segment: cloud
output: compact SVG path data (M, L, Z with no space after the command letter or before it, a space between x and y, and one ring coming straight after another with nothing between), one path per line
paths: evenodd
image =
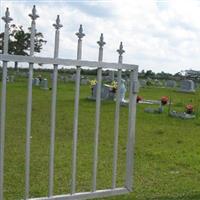
M198 70L198 66L200 62L200 25L199 21L200 15L200 2L196 0L144 0L136 1L130 0L84 1L48 1L42 0L40 1L1 1L1 14L2 16L6 7L10 7L11 16L15 19L13 23L20 24L26 27L30 27L30 19L28 16L32 8L32 4L36 4L38 13L40 17L37 21L37 30L43 33L47 42L41 54L43 56L53 56L54 40L54 29L52 25L55 21L57 13L59 14L63 25L60 37L60 57L71 58L76 58L77 38L75 35L78 29L80 24L83 24L84 31L86 35L83 39L83 59L93 60L97 60L98 56L98 46L96 42L99 39L100 33L104 33L106 44L104 48L104 61L117 62L118 56L116 50L119 46L120 41L123 41L126 52L124 55L124 62L129 63L138 64L141 70L151 69L157 72L162 71L175 73L184 69L191 68ZM1 22L0 30L3 31L3 23Z

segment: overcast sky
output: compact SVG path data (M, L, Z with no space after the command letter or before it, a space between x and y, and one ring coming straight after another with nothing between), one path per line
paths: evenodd
M31 22L28 16L34 4L36 5L37 12L40 17L36 20L37 26L37 30L43 33L47 42L39 56L53 56L54 40L54 28L52 25L55 21L57 14L59 14L63 26L60 37L60 51L59 56L63 58L76 58L77 38L75 34L78 30L80 24L82 24L86 35L83 39L83 59L93 60L97 60L98 56L98 46L96 42L99 38L101 32L104 34L106 44L104 48L104 61L113 62L117 62L118 56L116 50L119 46L120 41L123 42L125 51L124 58L124 63L134 64L138 64L141 70L146 70L150 69L156 72L164 71L174 73L186 69L200 70L200 0L110 0L66 1L52 1L41 0L31 1L1 0L1 18L4 14L5 8L9 6L11 16L14 20L13 23L21 25L25 28L29 27ZM5 28L2 19L0 30L1 32Z

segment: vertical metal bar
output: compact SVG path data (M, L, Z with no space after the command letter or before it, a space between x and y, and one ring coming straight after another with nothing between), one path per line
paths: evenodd
M79 104L80 84L80 74L81 70L80 66L77 66L76 73L76 80L75 97L74 114L73 138L73 142L72 159L72 171L71 194L74 194L76 190L76 173L77 165L76 167L77 159L77 151L78 133L78 122ZM77 60L81 60L82 54L82 38L86 35L83 33L83 29L81 24L78 32L76 34L78 38L77 56Z
M113 164L113 173L112 186L113 190L116 186L117 167L118 150L118 144L119 128L119 120L120 116L119 118L120 108L120 92L121 80L121 76L122 72L120 68L118 71L118 86L116 102L115 116L115 120L114 135L114 151L113 155L114 153Z
M122 71L120 68L118 71L118 83L117 96L116 101L115 118L114 135L114 150L113 155L114 153L113 164L113 170L112 187L113 189L116 188L116 183L117 169L118 151L118 146L119 128L119 124L120 102L120 97L121 83L121 79ZM123 59L122 55L125 51L123 50L123 46L121 41L119 49L117 51L119 54L119 58L118 63L122 64Z
M7 61L3 61L3 67L2 82L2 86L1 101L1 105L0 124L0 200L3 200L3 191L4 173L4 152L5 134L5 129L6 111L6 93L7 75ZM11 17L10 19L10 14L8 8L7 8L5 13L5 17L2 17L5 23L4 40L4 42L3 53L6 54L8 53L8 49L9 31L9 24L12 19Z
M26 146L25 165L25 199L27 199L29 198L30 178L30 145L31 127L31 123L32 105L32 87L33 69L33 63L29 63L29 72L28 87L27 106L26 125ZM28 15L31 17L32 21L31 26L30 51L30 56L33 56L34 54L34 47L35 29L35 25L36 27L35 20L40 16L36 15L36 9L33 5L32 14Z
M94 148L93 173L92 187L92 191L95 191L96 189L97 170L98 158L98 150L99 136L99 132L100 116L101 98L101 93L102 75L102 68L98 68L97 73L97 87L96 102L96 106L95 129L94 144ZM100 39L97 43L98 45L99 43L99 54L98 61L101 62L102 62L103 58L103 47L106 43L104 41L103 34L101 34Z
M133 174L134 156L134 151L135 137L135 133L136 115L136 105L137 93L136 89L138 81L138 69L134 70L136 71L131 71L130 77L131 81L130 85L129 104L129 119L128 136L127 147L126 166L126 176L125 187L130 191L132 191L133 181Z
M49 188L48 195L49 197L53 196L54 182L54 160L55 154L54 150L55 144L55 135L56 117L56 106L57 88L57 79L58 69L58 65L55 64L54 67L53 75L52 94L51 113L51 120L50 139L50 152L49 171ZM55 41L54 54L54 58L58 58L59 44L59 36L60 32L59 30L62 26L60 23L60 19L58 14L56 21L56 23L52 25L56 28L55 35Z

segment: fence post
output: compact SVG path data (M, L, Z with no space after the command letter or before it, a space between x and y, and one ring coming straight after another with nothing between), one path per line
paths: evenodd
M5 133L5 127L6 109L6 93L7 75L7 61L3 61L3 65L2 84L2 88L1 101L1 105L0 124L0 200L3 200L3 190L4 172L4 151ZM5 13L5 17L2 17L2 19L5 23L4 39L3 54L8 54L8 50L9 32L9 24L12 20L12 18L10 16L9 9L7 8Z
M114 135L114 148L113 169L113 174L112 187L113 189L116 188L116 184L117 170L118 150L118 145L119 129L119 125L120 103L120 99L121 81L122 71L120 68L118 71L118 77L117 86L118 84L117 93L116 101L115 118ZM118 63L122 64L123 58L122 54L124 53L122 42L121 42L118 50L117 51L119 54Z
M30 145L31 127L31 123L32 105L32 88L33 70L33 63L29 63L29 72L28 87L27 106L26 125L26 147L25 166L25 199L28 199L29 197L30 178ZM33 56L34 54L34 41L36 29L35 28L36 25L35 20L39 17L36 13L36 9L34 4L32 11L32 14L29 14L29 15L32 20L31 25L31 29L30 48L30 56Z
M73 136L73 140L72 165L72 177L71 190L71 194L74 194L76 190L76 173L77 165L76 167L77 157L77 150L78 132L78 121L79 103L80 85L80 75L81 67L79 66L77 66L76 73L76 82L75 97L74 114L74 124L73 131L74 129ZM81 24L78 32L76 34L78 38L77 55L77 60L81 60L82 54L82 38L86 35L83 33L83 29Z
M53 196L54 180L54 157L55 135L56 117L56 106L57 88L57 83L58 65L56 64L54 64L53 79L52 90L52 94L51 113L51 118L50 143L50 152L49 171L49 190L48 195L49 197ZM60 30L59 30L62 26L60 23L60 19L58 14L57 16L56 23L52 25L56 28L55 35L55 40L54 55L54 59L58 58L59 46L59 38Z
M126 174L125 187L131 192L133 188L133 176L134 158L134 151L135 137L135 133L136 115L136 102L138 90L139 89L138 82L138 68L134 69L136 70L131 70L130 77L130 84L129 103L129 122L128 131L127 146L126 165Z
M92 191L95 191L96 189L96 181L97 173L98 155L98 149L99 131L100 115L101 97L101 92L102 74L102 68L98 68L97 71L97 86L96 103L96 112L95 129L94 146L94 151L93 176ZM102 62L103 58L103 47L106 43L104 41L103 34L101 34L100 39L97 43L99 46L99 50L98 61L101 62Z

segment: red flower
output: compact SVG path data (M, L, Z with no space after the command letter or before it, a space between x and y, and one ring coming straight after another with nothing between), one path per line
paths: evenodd
M161 99L161 101L162 105L166 105L168 101L168 97L167 96L163 96Z
M137 101L136 99L137 103L142 100L142 97L141 96L137 96Z
M186 113L189 114L193 113L193 109L194 109L193 105L189 104L187 105L186 106Z

